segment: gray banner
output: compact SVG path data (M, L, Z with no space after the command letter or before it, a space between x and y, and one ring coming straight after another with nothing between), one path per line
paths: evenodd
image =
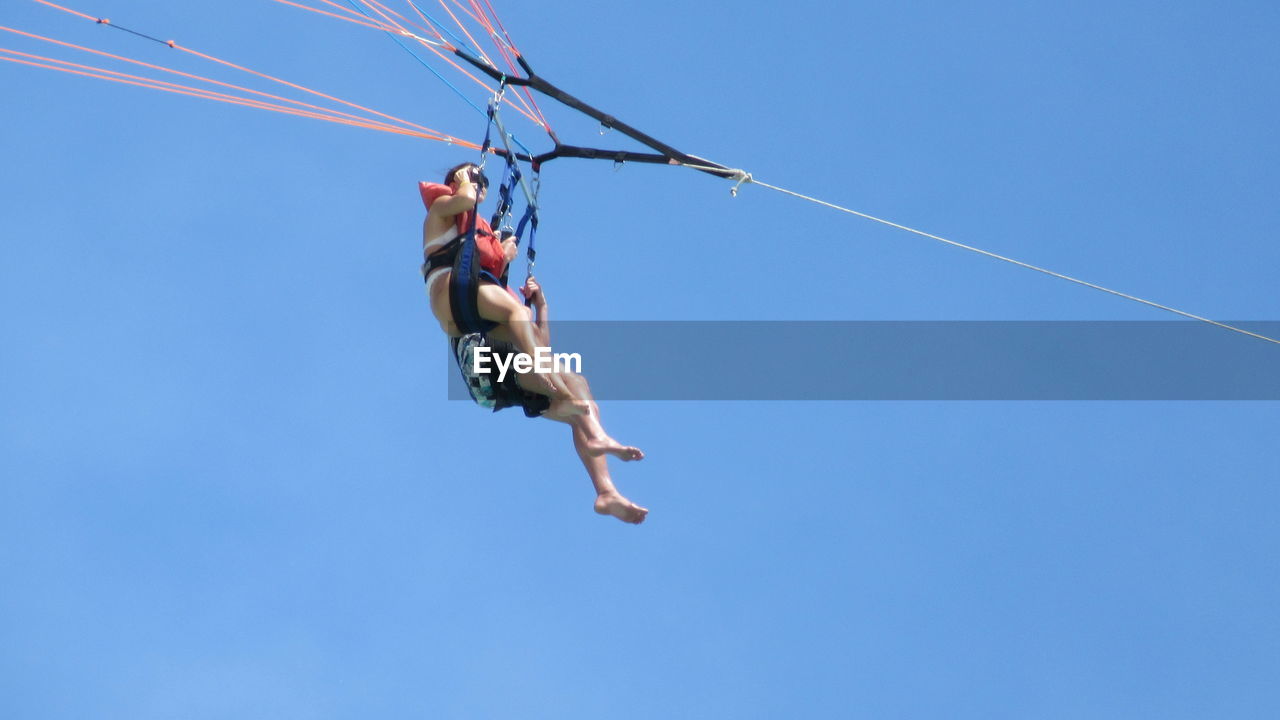
M1280 345L1197 322L993 322L846 322L586 322L564 321L552 324L552 347L556 353L580 353L583 371L597 399L620 400L1280 400ZM470 399L455 362L449 361L448 398ZM1268 337L1280 337L1280 322L1230 322Z

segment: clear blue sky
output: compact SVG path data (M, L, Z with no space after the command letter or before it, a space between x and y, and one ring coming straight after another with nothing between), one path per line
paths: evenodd
M590 489L562 427L445 400L446 354L418 278L421 210L414 185L470 155L442 145L3 64L0 184L0 716L8 718L1272 718L1280 715L1280 540L1276 403L1149 402L605 403L606 425L650 458L615 470L616 482L653 512L640 529L593 516ZM1280 320L1280 144L1280 9L1272 2L1117 3L521 2L493 1L535 68L570 91L687 151L750 170L759 178L1218 319ZM539 272L558 317L597 320L1164 319L1158 312L777 195L674 169L561 160L545 172ZM482 120L384 36L272 3L76 0L72 7L473 139ZM21 0L0 9L1 24L172 64L176 53ZM543 105L566 141L617 142L548 101ZM656 361L686 363L678 348L655 348ZM808 382L801 372L760 383Z

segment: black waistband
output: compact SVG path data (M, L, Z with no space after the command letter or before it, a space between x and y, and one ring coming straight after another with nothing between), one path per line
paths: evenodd
M422 267L424 282L436 269L453 266L461 246L462 235L448 242L440 249L428 256Z

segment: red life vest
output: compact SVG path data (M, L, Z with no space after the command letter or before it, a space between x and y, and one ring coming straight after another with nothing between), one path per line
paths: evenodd
M476 218L476 239L478 255L483 269L500 278L505 270L506 258L501 244L494 234L488 222L483 218ZM425 207L429 212L433 203L440 198L453 195L453 189L448 186L423 181L419 183L420 193ZM475 208L457 215L455 226L459 235L463 235L469 231L476 212Z

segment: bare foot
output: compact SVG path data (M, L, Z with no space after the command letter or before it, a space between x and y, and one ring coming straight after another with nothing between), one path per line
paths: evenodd
M606 493L598 496L594 505L595 512L604 515L611 515L626 523L641 524L645 519L649 510L639 506L617 493Z
M610 454L624 461L636 461L644 459L645 455L640 449L632 446L623 446L611 437L606 436L601 439L588 440L586 444L588 452L594 455Z

